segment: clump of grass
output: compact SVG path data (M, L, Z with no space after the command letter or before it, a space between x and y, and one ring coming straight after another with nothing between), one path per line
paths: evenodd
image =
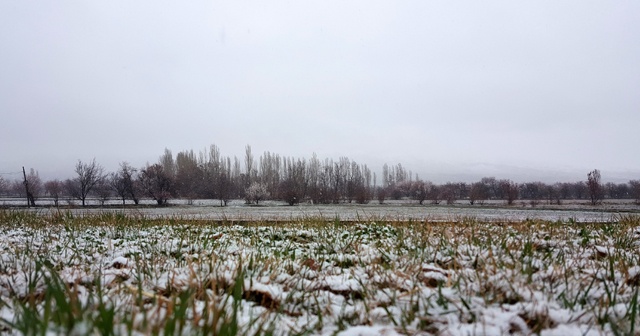
M2 322L15 332L26 335L37 335L51 332L59 334L84 333L93 330L103 335L115 335L114 328L115 307L104 301L102 295L97 296L99 302L92 302L93 297L89 300L83 300L82 295L83 288L78 284L65 282L55 270L47 266L41 261L37 261L33 278L37 279L29 285L29 291L23 300L18 299L13 301L12 305L16 312L16 317L14 321L1 320ZM98 294L102 294L102 288L99 282L95 282L92 287Z

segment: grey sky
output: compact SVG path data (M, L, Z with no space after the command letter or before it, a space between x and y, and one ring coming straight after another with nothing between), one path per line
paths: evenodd
M253 1L121 1L49 2L0 0L0 173L34 167L45 177L71 177L76 160L96 160L111 171L123 160L138 167L156 161L166 147L175 152L218 144L223 154L241 157L247 143L256 155L269 151L289 156L349 157L378 170L382 163L401 163L427 180L468 179L471 173L532 180L582 179L590 169L600 168L604 179L640 179L640 1Z

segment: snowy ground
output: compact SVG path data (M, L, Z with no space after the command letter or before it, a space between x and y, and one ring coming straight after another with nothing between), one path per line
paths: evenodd
M389 224L365 221L358 225L311 220L279 225L215 226L186 221L181 223L143 220L114 215L80 219L67 217L44 217L8 215L0 225L0 334L38 333L45 329L52 334L70 333L163 334L226 333L291 335L295 334L348 335L495 335L510 334L573 335L640 334L638 291L640 283L640 219L632 216L622 217L614 224L579 224L572 222L529 221L522 223L488 223L466 218L454 223Z
M512 206L506 206L505 201L488 201L483 205L469 205L467 201L460 201L452 206L431 204L419 205L416 201L404 200L397 201L389 200L382 205L375 202L365 205L355 204L322 205L302 204L294 206L288 206L276 201L266 201L257 206L244 204L243 200L235 200L225 207L221 207L218 200L193 200L189 205L187 200L172 200L169 207L148 207L154 203L146 199L144 207L121 207L119 201L109 201L107 207L97 207L94 201L88 202L94 206L87 208L75 207L70 209L75 215L93 214L107 212L119 212L150 217L176 217L219 220L283 220L315 218L320 217L329 219L338 218L345 220L363 220L367 221L380 220L456 221L462 218L469 217L485 221L501 221L505 220L518 221L529 219L536 219L553 221L598 222L609 222L621 213L640 213L640 206L632 200L606 200L603 204L593 207L586 200L577 201L567 201L560 205L552 205L542 202L533 207L528 201L518 202ZM24 200L14 199L5 199L0 202L5 206L15 206L24 205ZM43 213L58 211L53 208L37 208L32 211ZM44 205L48 200L39 200L39 204ZM63 201L61 206L68 206Z

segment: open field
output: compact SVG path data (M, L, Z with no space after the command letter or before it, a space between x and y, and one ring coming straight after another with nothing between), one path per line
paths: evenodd
M256 220L237 225L231 220L214 221L165 216L147 217L104 212L78 217L73 212L41 213L0 209L0 334L190 334L357 335L498 335L502 334L581 335L640 335L638 295L640 284L640 217L632 214L611 217L606 223L578 223L573 220L560 221L496 219L490 222L471 217L458 217L456 221L426 221L361 218L354 221L313 217L274 221Z
M123 213L128 215L158 218L167 217L179 217L193 219L250 221L263 220L296 220L310 218L338 219L353 221L399 221L456 221L461 218L470 217L483 221L520 221L531 219L554 221L597 222L609 222L618 214L633 213L640 214L640 206L633 200L605 200L601 205L591 206L587 200L576 200L566 201L559 205L540 202L533 208L530 201L523 200L508 207L503 200L487 201L483 204L469 205L469 201L459 201L453 205L435 205L426 203L422 205L410 200L389 200L382 204L375 202L367 204L344 203L340 204L318 205L305 203L293 206L289 206L277 201L264 201L258 206L245 204L243 200L234 200L222 208L217 200L170 200L170 206L164 207L155 206L153 201L143 200L140 207L129 203L123 207L120 201L110 200L103 207L95 200L90 200L88 208L82 208L73 201L60 201L63 211L69 210L77 216L98 214L106 212ZM49 199L38 200L40 206L31 210L43 214L48 214L58 211ZM0 207L11 208L26 206L23 199L5 199L0 200Z

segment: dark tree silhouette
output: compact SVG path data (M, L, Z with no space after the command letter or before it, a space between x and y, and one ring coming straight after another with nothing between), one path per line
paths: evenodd
M482 205L489 197L489 190L487 185L481 182L476 182L471 185L471 186L469 194L470 202L471 206L477 202L481 204Z
M587 186L590 199L592 205L596 205L602 202L603 196L603 189L601 183L601 175L599 170L596 169L588 173Z
M510 180L501 180L500 179L499 184L501 190L502 198L506 200L508 205L513 205L514 202L518 197L519 192L517 184Z
M168 200L173 194L173 181L172 176L167 173L162 165L158 164L155 164L142 169L139 178L140 185L143 191L150 197L156 201L158 205L166 205Z
M71 181L75 186L74 191L73 196L81 200L83 208L86 204L86 199L89 194L104 178L104 171L103 167L96 163L95 158L89 163L84 163L79 160L75 168L77 177Z
M640 205L640 180L631 180L629 183L630 187L630 191L631 197L633 197L638 205L639 203Z
M136 180L136 176L137 170L129 165L127 162L120 163L120 168L117 172L110 175L110 184L120 199L121 199L124 206L126 199L132 199L136 205L139 204L139 198L138 183Z

